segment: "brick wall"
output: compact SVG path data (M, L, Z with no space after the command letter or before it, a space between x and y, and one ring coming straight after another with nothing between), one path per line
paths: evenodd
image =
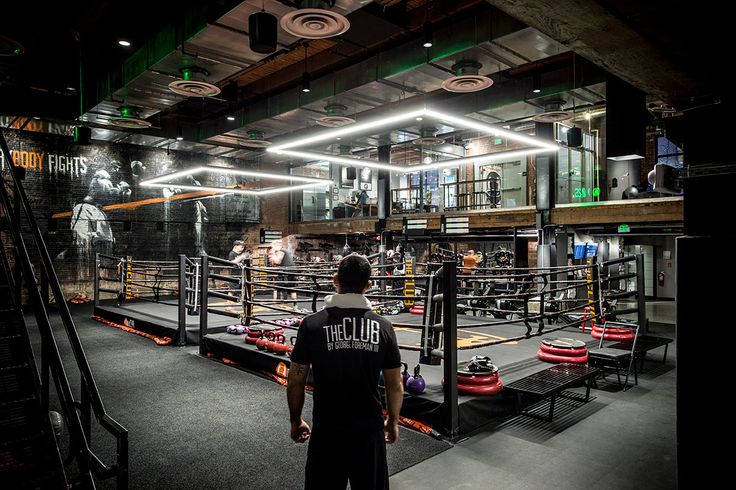
M63 287L68 296L81 292L92 295L92 270L95 252L121 256L128 255L141 260L172 260L179 254L194 255L202 251L215 256L226 257L234 239L243 239L250 245L258 244L261 225L286 230L288 225L288 194L276 194L262 198L240 195L215 197L191 194L197 190L178 189L172 201L163 199L169 190L139 186L140 180L200 165L214 165L245 168L253 165L243 160L222 158L199 154L131 145L97 142L90 146L74 146L69 137L18 131L6 131L6 136L12 155L13 165L26 168L25 188L42 232L45 237ZM242 183L238 178L212 174L196 174L195 178L204 186L222 187ZM11 164L0 158L0 168L7 172ZM75 224L82 227L88 239L80 240L80 228L72 229ZM175 183L181 185L195 185L185 178ZM105 221L109 227L109 233L100 226L99 221ZM128 183L129 193L125 189L121 182Z

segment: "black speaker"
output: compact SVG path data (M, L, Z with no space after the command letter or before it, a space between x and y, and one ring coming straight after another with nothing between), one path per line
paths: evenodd
M249 32L250 48L255 52L263 54L268 54L276 51L277 43L277 26L278 22L275 16L265 12L258 12L249 16Z
M347 167L346 170L346 179L349 180L355 180L357 177L357 172L356 168L352 167Z
M567 146L576 148L582 146L582 129L577 127L572 127L567 132Z
M92 143L91 139L92 133L91 128L82 126L75 126L73 136L74 144L79 145L91 145Z

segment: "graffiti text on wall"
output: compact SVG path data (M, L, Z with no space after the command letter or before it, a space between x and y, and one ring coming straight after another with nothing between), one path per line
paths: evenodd
M20 149L11 149L11 154L12 162L15 167L20 167L30 171L41 173L45 172L54 176L67 176L71 178L78 178L83 176L87 173L88 161L87 157L56 154L39 151ZM5 170L6 164L4 154L0 152L0 170Z

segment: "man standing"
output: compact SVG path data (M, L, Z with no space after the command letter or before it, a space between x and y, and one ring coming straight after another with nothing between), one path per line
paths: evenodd
M269 254L269 261L271 266L283 268L287 271L292 270L295 264L291 250L287 247L284 247L284 242L280 239L272 242ZM277 274L275 277L276 284L277 286L294 288L297 276L282 274ZM280 296L285 299L287 295L286 291L274 288L273 295L273 299L278 300ZM297 306L298 297L296 292L291 292L291 297L293 308L298 312L302 312ZM293 243L288 238L286 243Z
M389 321L371 311L371 304L364 295L370 285L371 266L365 257L353 254L342 259L333 280L337 294L325 298L326 308L303 319L292 354L287 393L291 422L291 439L299 443L310 440L307 457L305 489L345 489L349 480L352 489L388 489L388 471L386 459L386 444L398 440L398 419L403 397L399 350L394 331ZM313 431L302 417L306 382L311 364L314 386ZM388 420L384 423L378 384L381 370L385 381Z
M240 240L234 240L232 250L230 251L228 256L228 260L238 265L242 265L244 261L251 257L245 251L245 246L244 241Z

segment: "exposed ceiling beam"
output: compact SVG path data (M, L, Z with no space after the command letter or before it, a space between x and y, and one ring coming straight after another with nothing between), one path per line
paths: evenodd
M646 93L674 101L690 96L696 84L692 77L668 59L668 56L619 18L611 13L598 2L571 0L486 0L492 5L549 36L611 73L635 86Z

